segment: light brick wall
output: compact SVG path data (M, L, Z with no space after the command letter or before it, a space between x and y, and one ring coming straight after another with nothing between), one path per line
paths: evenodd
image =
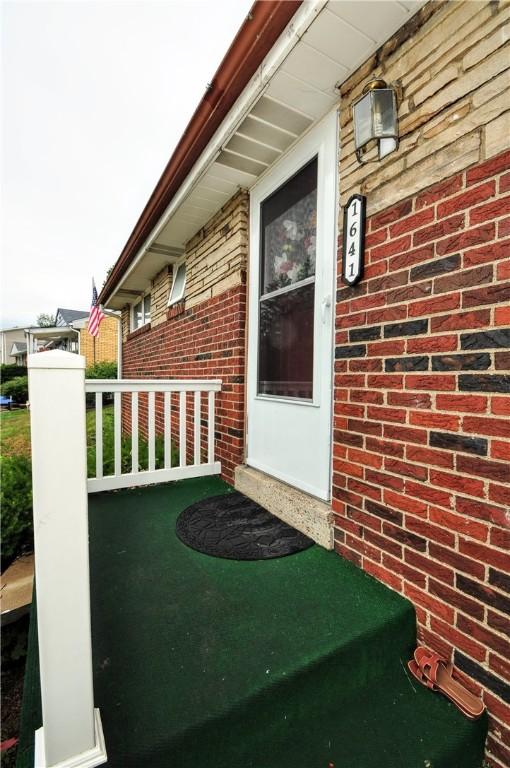
M249 198L246 192L240 191L208 222L186 246L186 291L185 304L187 309L242 284L247 259L248 235Z
M94 337L90 335L86 328L80 330L80 354L86 357L86 367L92 366L96 362L117 362L118 350L118 321L112 317L105 317L101 322L99 335L95 339L95 354L94 351Z
M130 332L130 306L126 305L121 311L121 322L122 340L124 344Z
M342 87L340 178L342 203L354 192L366 193L368 212L364 279L352 289L337 281L333 488L336 550L413 601L416 607L420 640L455 660L459 675L473 691L482 694L489 711L490 732L487 744L488 764L498 768L510 765L510 488L510 169L508 3L456 2L425 6L421 23L402 30ZM392 82L399 81L404 93L399 115L402 139L399 151L380 162L360 167L354 156L350 103L373 74Z
M172 266L167 266L156 275L152 282L151 291L151 327L155 327L167 320L167 313L169 294L172 282Z
M369 215L460 171L475 163L489 158L507 148L510 131L510 102L508 95L510 84L510 4L506 2L473 2L430 3L405 27L362 66L341 88L341 204L355 191L367 194ZM351 105L369 79L375 75L403 88L399 109L400 148L383 161L360 166L355 158ZM436 12L416 31L420 18L426 18L436 8Z
M168 309L168 302L173 273L171 264L163 270L152 280L151 295L151 327L155 327L180 313L184 307L189 309L242 284L245 278L247 260L248 238L249 196L245 191L240 191L229 200L197 233L187 244L185 249L186 277L186 287L184 300L181 306ZM122 326L123 342L127 339L130 332L130 305L126 305L122 311Z

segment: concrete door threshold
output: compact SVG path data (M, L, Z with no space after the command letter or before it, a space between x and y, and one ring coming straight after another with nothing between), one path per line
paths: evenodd
M245 465L241 465L235 468L235 488L259 504L277 517L308 536L318 544L327 549L333 549L333 513L329 504L268 475L260 471Z

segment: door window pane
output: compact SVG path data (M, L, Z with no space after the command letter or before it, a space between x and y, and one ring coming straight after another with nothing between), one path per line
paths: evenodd
M311 283L260 302L259 356L259 379L258 394L313 399L313 350L314 328L314 299L315 285Z
M258 394L305 399L313 399L314 312L315 288L317 189L317 160L316 158L261 204L261 269Z
M316 243L317 181L317 159L315 158L262 204L261 213L261 295L292 285L315 274Z

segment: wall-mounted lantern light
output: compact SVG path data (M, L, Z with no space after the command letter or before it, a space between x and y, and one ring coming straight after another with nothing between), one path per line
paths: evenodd
M398 148L398 135L397 98L395 89L387 86L386 81L379 79L374 79L366 85L361 96L352 105L354 125L355 145L357 159L361 163L365 162L364 155L376 142L378 146L378 159L380 160Z

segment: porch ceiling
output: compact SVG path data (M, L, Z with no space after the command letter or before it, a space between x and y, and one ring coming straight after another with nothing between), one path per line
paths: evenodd
M198 161L186 194L169 212L123 278L108 303L109 307L118 309L145 290L149 282L160 269L179 258L187 241L241 188L249 189L266 170L276 161L316 122L339 102L339 86L374 52L424 4L426 0L369 0L361 4L355 0L330 0L324 3L308 3L314 10L308 14L303 31L297 30L297 42L286 50L282 60L245 109L234 119L226 119L220 129L221 133L218 151L204 162Z
M26 329L25 333L30 333L31 337L41 340L54 340L64 338L75 338L77 331L71 327L54 326L56 327L35 327Z

